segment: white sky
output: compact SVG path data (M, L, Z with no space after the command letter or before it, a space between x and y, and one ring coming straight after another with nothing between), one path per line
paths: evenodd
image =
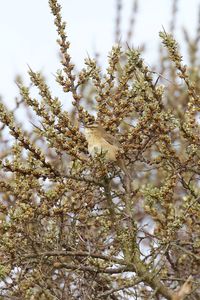
M17 89L14 83L15 74L21 74L26 81L28 79L27 70L27 63L36 71L41 70L47 77L50 83L54 80L53 75L59 67L58 48L56 41L57 35L53 21L53 17L48 6L48 0L0 0L1 7L0 12L0 36L1 40L0 53L0 94L8 105L17 94ZM74 61L79 68L83 67L83 61L88 52L92 57L96 50L101 54L101 60L104 64L108 51L110 50L114 40L115 0L58 0L63 8L63 18L67 23L67 29L71 46L71 53ZM147 47L147 51L145 55L145 61L150 64L156 61L156 52L158 48L158 32L162 29L162 25L167 31L169 27L172 0L139 0L139 11L136 24L135 33L132 43L133 46L138 47L145 41ZM194 33L197 25L199 0L179 0L179 11L177 23L178 27L178 31L176 36L181 43L182 35L180 34L182 26L188 28L189 32ZM123 29L121 39L125 39L128 22L132 5L132 0L123 0L123 20L122 27Z

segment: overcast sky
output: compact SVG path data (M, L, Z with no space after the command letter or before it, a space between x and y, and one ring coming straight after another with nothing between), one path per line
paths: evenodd
M1 39L0 56L0 94L7 103L11 102L17 93L17 89L14 83L15 74L21 74L26 81L27 79L27 63L35 70L41 70L47 77L50 83L53 81L53 75L59 67L58 48L56 41L57 37L52 15L48 6L48 0L0 0L1 5L0 14L0 35ZM116 0L58 0L63 8L63 18L67 23L67 30L71 44L71 53L74 61L79 68L83 67L83 62L88 53L91 57L97 50L101 55L101 61L104 62L108 52L114 42L115 1ZM158 32L162 29L162 25L168 31L171 14L171 0L139 0L139 10L136 21L135 33L131 43L134 47L138 47L145 41L147 48L145 55L145 60L150 64L157 60L156 59L158 44ZM193 35L197 25L199 0L179 0L179 12L177 22L178 31L176 36L181 43L182 41L181 29L184 25ZM123 21L121 38L123 41L126 37L128 23L133 0L124 0L122 16Z

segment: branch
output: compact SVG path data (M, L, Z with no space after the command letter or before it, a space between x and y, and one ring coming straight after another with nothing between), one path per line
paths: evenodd
M184 300L187 295L191 293L192 289L192 283L193 277L190 275L183 285L180 288L178 292L174 293L173 297L172 295L172 300Z
M116 292L120 291L124 289L130 288L140 283L143 280L140 278L136 279L138 280L132 281L134 282L127 284L123 284L125 285L115 288L113 288L105 292L98 295L98 298L102 298L110 295Z
M72 270L83 271L87 271L93 273L98 273L113 274L117 274L125 272L133 272L133 271L132 267L128 267L110 268L105 269L103 268L99 268L82 265L77 265L64 263L56 262L54 264L55 269L56 268L61 269L63 268Z
M47 252L37 253L32 253L24 255L24 258L33 258L49 256L70 256L87 257L98 258L106 261L113 262L117 264L126 264L126 262L122 259L112 257L100 254L87 252L81 251L77 252L69 251L55 251L53 252L49 251L45 251Z

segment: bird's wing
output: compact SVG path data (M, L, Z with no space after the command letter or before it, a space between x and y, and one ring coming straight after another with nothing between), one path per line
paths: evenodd
M117 138L107 132L106 133L106 139L109 144L120 147L120 143L118 142Z

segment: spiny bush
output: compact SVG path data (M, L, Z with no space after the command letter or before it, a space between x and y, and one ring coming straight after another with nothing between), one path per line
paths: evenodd
M28 72L33 86L38 90L38 96L32 96L32 87L25 86L21 80L17 82L21 97L16 104L16 109L10 112L2 100L0 104L0 119L1 123L0 140L1 149L0 190L0 230L1 234L0 251L0 299L171 299L175 300L200 298L199 280L200 258L200 195L199 191L200 157L199 111L200 107L199 88L200 84L198 56L199 27L196 40L190 40L186 32L191 60L188 66L184 65L177 43L171 34L160 32L160 38L166 50L161 51L159 80L155 81L155 73L144 63L140 51L118 45L114 46L108 56L108 63L105 74L94 59L89 58L85 59L85 68L77 72L69 54L70 45L66 33L66 24L62 21L60 5L54 0L48 0L58 33L62 68L57 72L56 81L67 96L73 109L64 110L62 101L52 93L43 76L30 68ZM127 181L123 172L114 162L106 162L103 156L98 155L93 158L89 155L84 130L85 125L95 121L99 122L105 130L117 138L121 146L121 153L131 178ZM15 111L22 108L27 112L26 122L32 123L31 130L26 130L17 120Z

